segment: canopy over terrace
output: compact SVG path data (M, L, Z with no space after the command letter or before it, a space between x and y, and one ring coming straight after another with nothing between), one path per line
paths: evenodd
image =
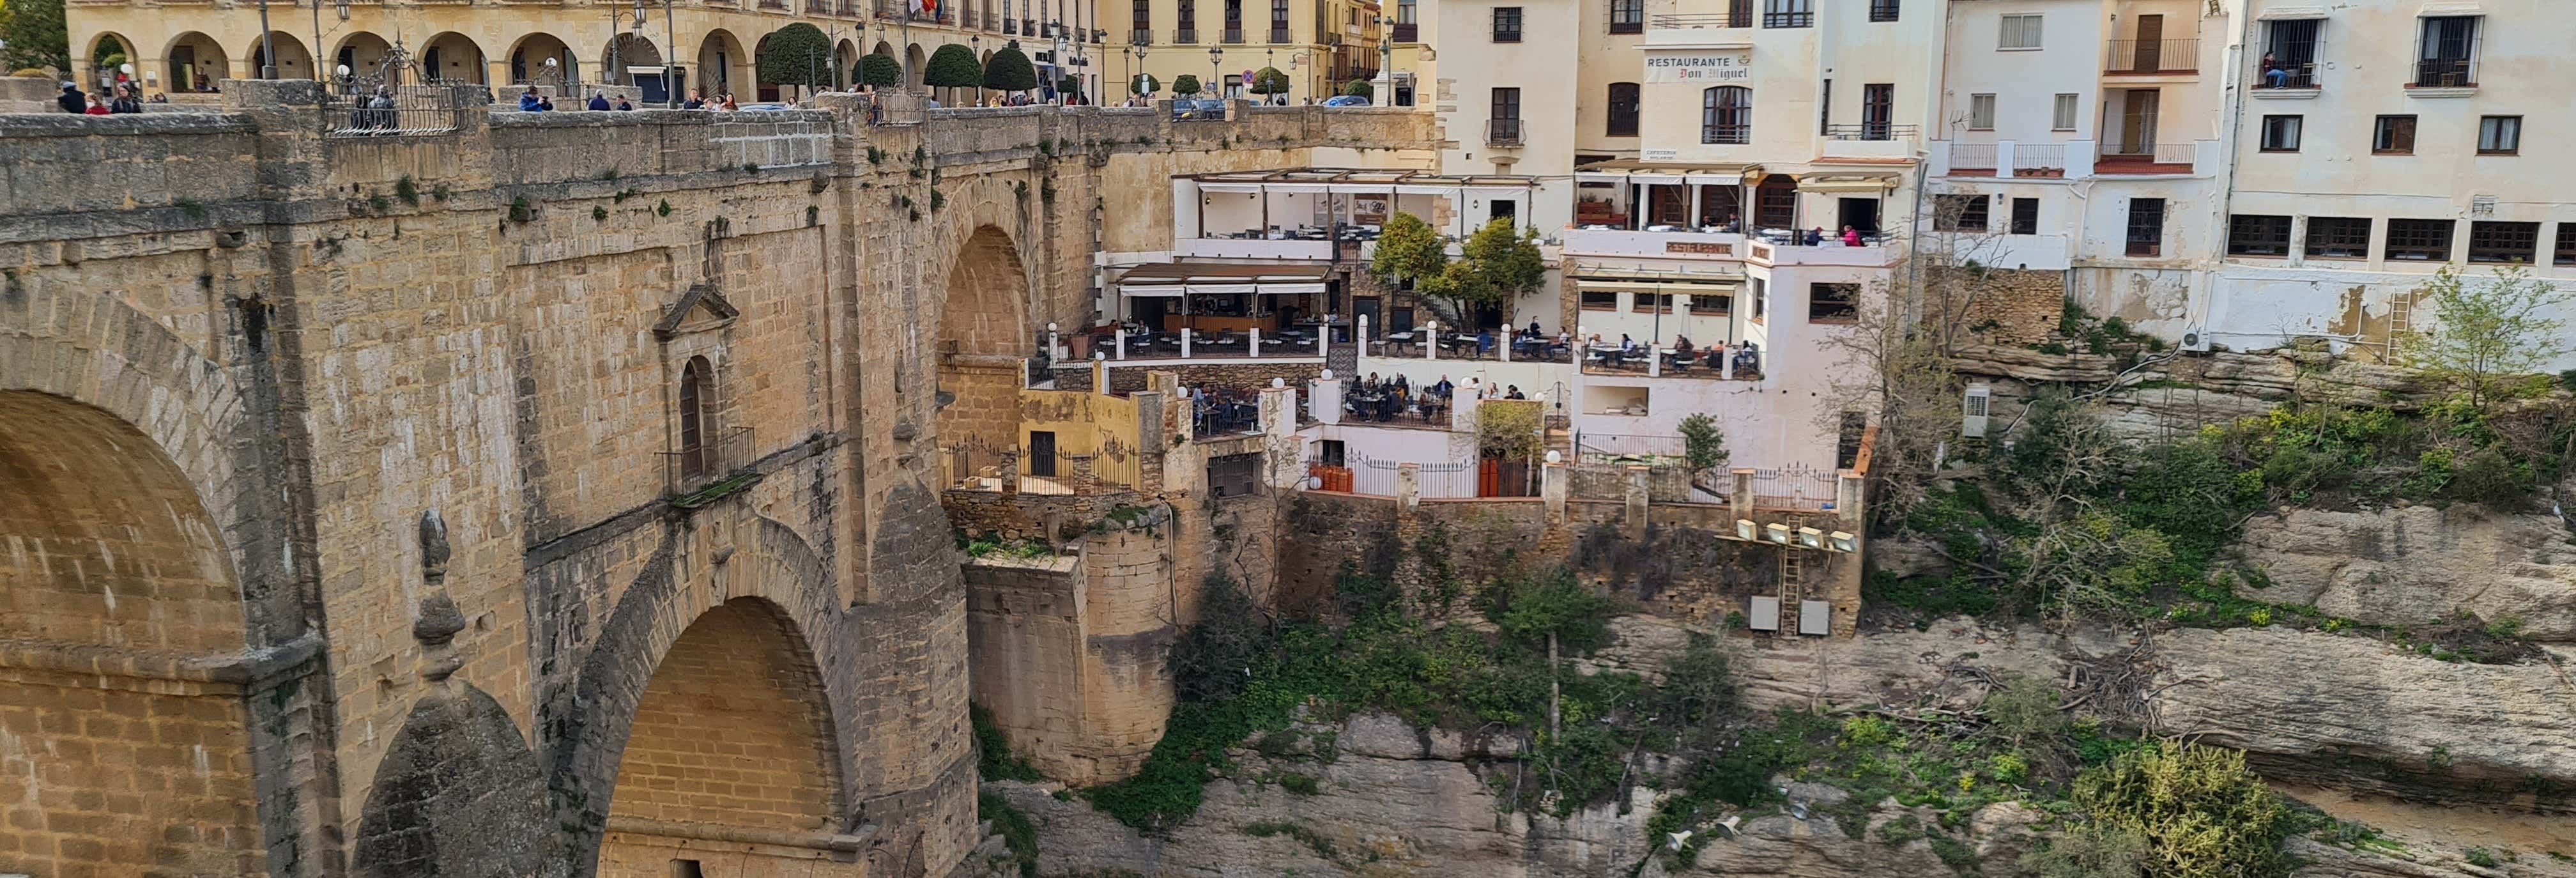
M1656 231L1741 232L1747 184L1760 178L1760 165L1742 163L1683 163L1612 160L1579 166L1574 174L1577 188L1576 226Z
M1368 169L1300 168L1175 176L1175 205L1196 217L1178 217L1177 228L1197 228L1197 238L1246 236L1284 240L1372 240L1393 211L1413 214L1453 237L1463 238L1493 219L1507 218L1517 227L1530 226L1529 202L1539 181L1535 177L1511 175L1444 175L1423 171Z
M1258 328L1267 334L1315 322L1323 316L1321 305L1329 291L1329 265L1166 262L1139 265L1123 271L1115 282L1126 318L1156 332L1176 333L1187 327L1201 333L1239 332Z

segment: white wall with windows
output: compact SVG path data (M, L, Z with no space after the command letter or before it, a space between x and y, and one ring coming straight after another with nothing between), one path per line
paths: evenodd
M2103 17L2101 0L1997 0L1993 2L1950 4L1941 110L1936 115L1934 138L1969 144L1991 144L2004 139L2032 145L2094 139L2099 77L2086 75L2101 58ZM1992 107L1990 116L1977 112L1980 103Z

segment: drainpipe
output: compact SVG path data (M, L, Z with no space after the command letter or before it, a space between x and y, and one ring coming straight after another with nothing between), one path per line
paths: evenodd
M2226 158L2225 165L2214 177L2221 190L2214 204L2217 214L2212 228L2216 230L2206 265L2223 265L2228 222L2232 215L2233 171L2241 145L2240 133L2245 99L2242 89L2235 87L2245 49L2251 41L2255 27L2254 16L2250 14L2250 3L2238 4L2236 10L2242 19L2238 42L2228 50L2229 66L2221 75L2220 84L2226 102L2224 116L2226 124L2220 134ZM2202 287L2204 293L2197 309L2187 299L2184 325L2186 329L2196 324L2205 325L2208 318L2214 312L2217 269L2202 269ZM2200 311L2198 319L2191 316L2194 310Z

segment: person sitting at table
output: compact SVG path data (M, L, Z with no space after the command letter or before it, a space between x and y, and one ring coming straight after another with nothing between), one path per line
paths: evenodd
M1455 386L1450 380L1448 376L1444 373L1436 383L1428 388L1427 392L1432 396L1443 399L1448 398L1453 391Z
M1677 334L1675 344L1673 348L1674 352L1684 360L1688 360L1693 349L1693 345L1686 335Z
M1380 379L1378 373L1373 372L1368 375L1363 384L1363 391L1374 391L1380 388Z
M1618 349L1623 357L1634 352L1636 348L1634 340L1624 332Z
M1706 367L1713 371L1721 369L1724 356L1728 347L1722 343L1720 345L1711 347L1706 350Z
M1504 398L1508 400L1526 400L1525 395L1518 389L1516 385L1508 385Z
M1490 329L1481 330L1476 338L1479 356L1488 355L1493 351L1495 344L1494 332Z
M1529 337L1536 338L1544 337L1538 320L1533 317L1524 335Z
M1399 394L1407 391L1409 387L1409 383L1406 377L1399 373L1393 380L1393 387Z

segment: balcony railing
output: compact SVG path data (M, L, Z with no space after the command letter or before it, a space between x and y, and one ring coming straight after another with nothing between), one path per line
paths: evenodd
M1274 44L1283 44L1291 42L1291 30L1284 27L1274 27L1269 32L1268 42Z
M2097 173L2175 173L2173 166L2188 169L2196 162L2197 146L2189 142L2174 144L2118 144L2106 142L2100 145L2099 154L2104 161L2096 166Z
M2424 59L2417 62L2415 76L2411 84L2415 87L2447 88L2454 87L2471 87L2476 85L2473 63L2467 59Z
M1178 44L1196 44L1198 40L1198 35L1195 28L1185 27L1175 31L1174 42Z
M1418 24L1412 23L1399 23L1393 25L1393 37L1396 42L1403 43L1419 42L1418 33Z
M1005 35L1018 35L1018 20L1010 18L1004 18L1002 24L1002 33Z
M2276 62L2272 67L2258 71L2253 87L2262 90L2285 89L2320 89L2321 84L2317 74L2317 65L2313 63L2303 63L2285 64Z
M1992 171L1999 165L1997 144L1988 143L1952 143L1949 164L1955 170L1977 170Z
M2031 172L2048 171L2063 172L2066 167L2067 150L2064 144L2017 143L2014 148L2012 165L2016 176L2032 176ZM1990 157L1989 168L1993 164Z
M1866 140L1881 141L1899 139L1911 139L1917 136L1919 130L1918 126L1907 124L1893 124L1882 122L1865 122L1854 124L1834 124L1826 126L1825 135L1830 140Z
M1700 29L1748 27L1751 23L1722 13L1657 14L1649 18L1650 26L1657 29Z
M1785 11L1781 12L1764 12L1761 25L1765 28L1802 28L1814 26L1814 13L1810 11Z
M2110 40L2105 67L2107 73L2128 74L2187 73L2196 71L2199 42L2197 38L2149 40L2128 39Z
M1244 42L1244 30L1239 27L1228 27L1223 32L1223 42L1229 44L1240 44Z
M1134 45L1152 45L1152 32L1148 29L1140 29L1131 30L1130 43Z
M1491 146L1518 146L1523 144L1523 120L1516 118L1488 119L1486 143Z
M1716 124L1703 126L1702 144L1715 144L1740 145L1749 143L1750 124Z

